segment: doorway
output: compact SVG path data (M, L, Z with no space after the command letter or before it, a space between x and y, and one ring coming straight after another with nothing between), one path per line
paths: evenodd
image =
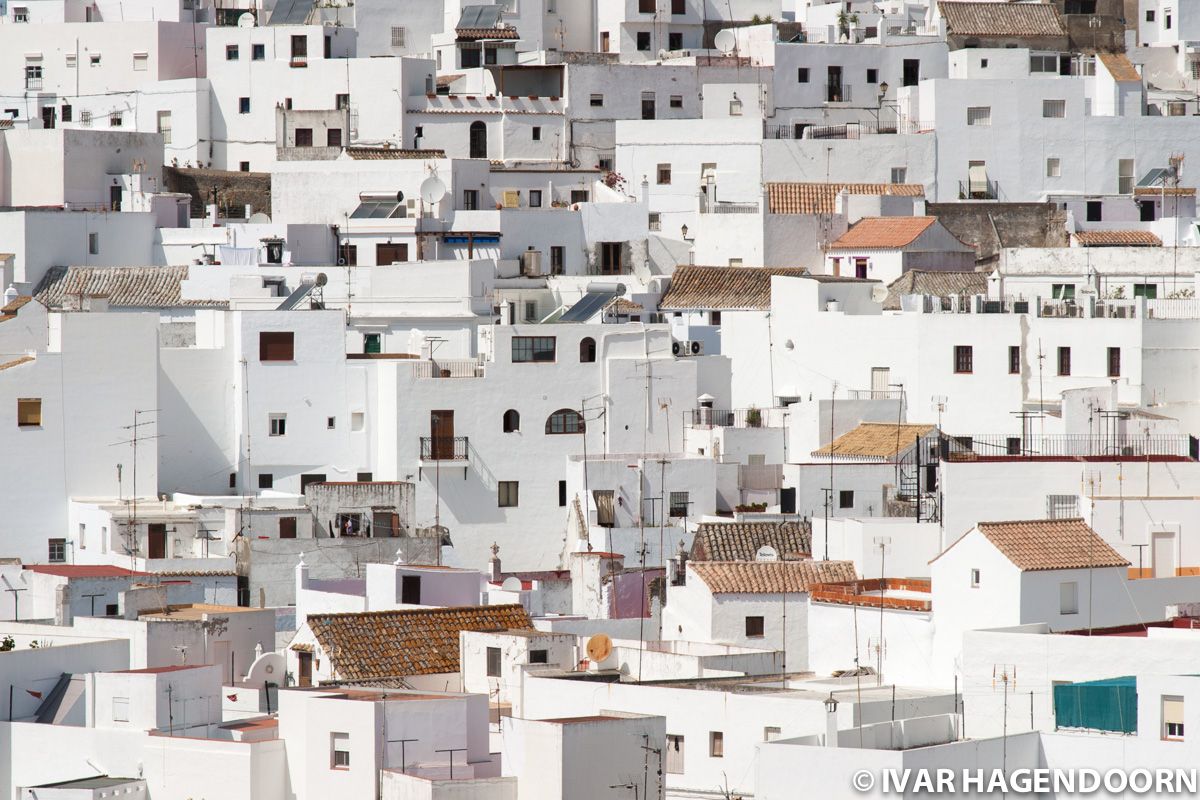
M411 605L419 605L421 601L421 577L417 575L403 575L401 578L401 603Z
M312 679L313 654L309 652L297 652L298 660L297 683L298 687L312 687Z
M148 558L153 559L159 559L166 558L167 546L167 533L165 524L150 524L148 527Z
M469 131L469 157L475 159L484 159L488 157L487 136L487 131L486 124L481 121L476 121L471 124Z
M1172 577L1176 576L1176 551L1175 546L1176 540L1174 531L1153 531L1152 536L1152 563L1153 577L1157 578Z
M435 460L447 460L453 458L454 450L454 412L450 410L431 410L430 415L431 458Z
M395 263L408 261L408 247L407 243L396 244L388 243L380 243L376 245L376 264L379 266L385 266Z

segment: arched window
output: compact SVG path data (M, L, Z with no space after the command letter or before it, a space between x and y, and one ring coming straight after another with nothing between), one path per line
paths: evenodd
M503 414L503 433L516 432L520 430L520 416L518 411L510 409Z
M576 410L563 408L555 412L547 419L545 433L550 434L578 434L585 432L585 424L581 415Z
M488 158L487 135L487 131L486 124L481 121L476 121L471 124L469 130L469 158Z
M593 363L596 359L596 344L594 339L590 337L586 337L580 341L579 350L579 359L580 363Z

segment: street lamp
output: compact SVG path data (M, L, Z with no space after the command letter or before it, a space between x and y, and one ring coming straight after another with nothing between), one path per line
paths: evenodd
M828 698L824 702L827 713L831 714L835 713L839 703L838 702L831 691Z
M879 133L882 126L881 118L882 106L889 87L889 85L886 81L879 84L879 89L877 111L877 133Z

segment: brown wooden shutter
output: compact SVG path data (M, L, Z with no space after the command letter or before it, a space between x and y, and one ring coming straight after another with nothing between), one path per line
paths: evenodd
M272 332L262 331L260 335L260 361L294 361L294 332Z
M297 537L297 517L279 517L279 538L284 539L293 539Z

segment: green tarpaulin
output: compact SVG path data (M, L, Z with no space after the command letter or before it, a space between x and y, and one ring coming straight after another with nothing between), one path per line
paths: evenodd
M1109 679L1053 686L1056 728L1077 728L1125 733L1135 733L1137 729L1137 704L1136 679L1133 675Z

